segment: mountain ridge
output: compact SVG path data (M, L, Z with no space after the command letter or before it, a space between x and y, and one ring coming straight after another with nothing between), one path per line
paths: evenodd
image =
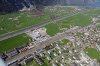
M29 8L32 6L34 6L35 5L38 9L39 6L43 6L54 5L58 4L63 5L71 5L84 6L94 6L95 3L99 1L100 3L100 0L0 0L0 12L12 12L20 10L24 8L24 7Z

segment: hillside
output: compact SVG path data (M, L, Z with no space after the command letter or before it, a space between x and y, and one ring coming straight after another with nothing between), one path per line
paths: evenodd
M91 5L94 6L96 2L98 2L99 0L0 0L0 12L14 12L23 9L23 8L29 8L32 7L34 5L36 6L36 8L41 8L40 6L55 5L55 4L61 4L61 5L78 5L78 6L83 6L84 4L85 6ZM43 8L43 7L42 8Z

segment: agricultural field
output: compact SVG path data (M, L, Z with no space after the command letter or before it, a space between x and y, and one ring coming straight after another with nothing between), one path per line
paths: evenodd
M68 23L70 24L68 25L75 26L79 26L83 27L89 25L91 22L91 18L90 17L83 14L78 14L76 15L71 17L65 20L63 20L60 22L58 22L63 24L64 22L65 24ZM67 27L67 26L66 25L66 27Z
M100 61L100 51L95 50L97 49L92 48L89 48L85 49L86 54L91 58L94 59L98 59L96 60Z
M43 16L37 16L33 13L35 12L30 11L20 12L16 12L3 15L0 15L0 35L13 31L27 27L36 25L37 24L48 21L49 20L57 18L55 17L60 17L66 15L68 15L70 11L71 13L74 9L75 8L67 7L62 7L64 8L59 7L56 9L55 10L52 6L50 11L48 7L47 7L43 10L42 15ZM60 8L61 9L63 9L61 10L65 12L61 12Z
M51 24L48 25L46 26L47 30L47 32L51 37L53 33L53 36L54 35L58 33L59 31L56 30L60 30L64 28L70 28L70 26L79 26L83 27L89 25L91 22L91 18L88 17L90 16L86 16L82 14L79 14L68 18L64 20L62 20L54 24L52 24L53 25L55 26L51 26ZM57 32L55 32L55 31L56 31ZM53 32L53 31L54 31L54 32Z
M0 42L0 53L2 53L8 50L10 50L17 47L24 45L30 42L31 40L32 39L25 34L22 34L17 36L1 41Z
M54 29L62 30L62 29L66 28L70 29L68 28L76 26L84 27L89 25L90 23L91 25L92 17L96 17L96 16L100 15L100 9L93 9L86 12L82 13L80 13L78 14L70 17L66 19L62 20L59 21L54 24L56 27L56 28L52 28L52 27L48 29L47 26L48 28L51 24L46 26L47 29L47 33L51 36L52 33L57 34L57 32L53 32ZM49 30L51 32L48 33ZM56 25L57 25L58 26L56 26Z
M26 12L15 12L17 13L13 13L4 15L0 15L0 34L2 34L13 31L23 28L30 26L35 25L42 22L47 21L48 21L49 17L48 16L34 17L32 13Z
M60 27L56 24L48 24L50 25L46 25L45 27L47 30L47 34L51 36L53 36L58 33L62 31L57 27Z

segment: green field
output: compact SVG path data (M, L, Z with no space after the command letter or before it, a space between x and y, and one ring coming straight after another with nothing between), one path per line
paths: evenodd
M76 15L71 17L64 20L59 21L60 24L62 24L62 27L65 23L67 25L64 27L68 27L69 25L74 26L79 26L83 27L89 25L91 23L91 19L90 16L89 16L82 14L78 14Z
M63 20L61 20L51 25L52 24L50 24L46 26L47 30L47 32L50 36L54 36L55 35L59 32L61 32L58 30L62 30L64 28L70 28L70 25L72 27L77 26L84 27L90 25L92 20L92 17L96 17L96 16L100 15L100 9L96 9L94 10L93 8L92 10L82 13L84 14L80 13L82 14L78 13L80 14L75 15Z
M30 26L35 25L42 22L47 21L50 19L48 15L39 17L34 17L32 13L26 12L15 12L17 13L12 13L4 15L0 15L0 30L0 34L2 34L16 30ZM4 29L1 30L2 27Z
M23 34L16 36L2 41L0 41L0 53L2 53L8 50L21 46L28 43L29 42L31 38L29 37L25 34Z
M61 9L65 11L64 12L60 12L60 10L58 7L59 10L56 9L54 12L50 11L49 8L45 8L43 12L43 14L45 15L36 17L34 13L35 12L29 12L31 11L27 12L29 11L25 12L17 12L11 13L4 15L0 15L0 35L6 33L17 30L23 28L34 25L44 22L45 22L51 19L52 16L52 18L59 17L66 15L73 10L74 10L74 7L72 10L71 6L70 8L68 7L63 8ZM52 6L51 8L53 8Z
M97 49L91 48L87 48L89 49L85 49L86 54L92 58L92 59L96 59L100 61L100 51L95 50Z
M68 28L70 26L68 25L75 26L79 26L84 27L90 24L92 19L92 17L96 17L100 15L100 9L92 9L90 10L85 12L80 14L81 13L78 14L63 20L59 21L59 22L62 26L63 27Z
M58 33L62 31L57 27L60 27L56 24L48 24L50 25L46 25L45 27L47 30L47 34L51 36L53 36Z
M62 20L54 24L50 24L46 26L47 29L47 33L51 36L53 36L59 32L61 32L59 31L63 28L69 28L71 26L69 25L74 26L79 26L83 27L89 25L91 22L91 18L88 16L83 15L85 14L79 14L68 18L64 20Z

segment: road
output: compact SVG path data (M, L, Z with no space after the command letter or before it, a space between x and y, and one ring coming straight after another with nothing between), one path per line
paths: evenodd
M69 15L71 16L66 16L59 18L58 18L54 20L49 20L51 21L41 23L34 26L35 25L28 27L18 30L11 32L1 35L0 36L0 41L13 37L20 34L24 33L29 30L34 30L39 28L44 27L44 26L49 24L52 23L65 19L66 19L73 16L78 14L81 13L85 12L86 10L81 11L83 12L73 13Z

